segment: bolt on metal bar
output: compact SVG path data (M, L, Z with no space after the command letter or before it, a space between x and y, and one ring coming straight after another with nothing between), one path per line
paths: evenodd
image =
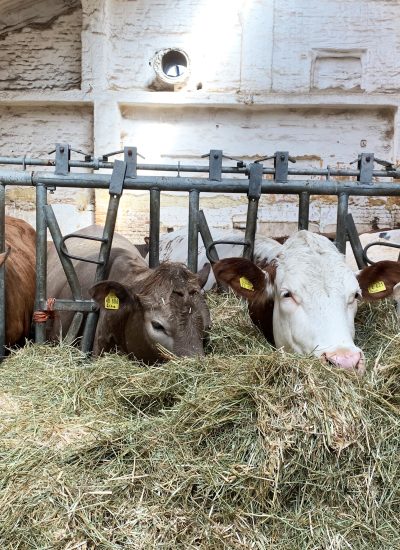
M160 191L157 189L150 189L150 225L149 264L149 268L156 268L159 264L159 252L160 230Z
M299 194L299 206L298 229L301 230L308 230L309 226L309 217L310 197L309 192L304 191Z
M195 273L197 272L198 264L198 224L199 202L199 191L195 190L191 190L189 193L189 207L188 230L188 262L187 264L190 270Z

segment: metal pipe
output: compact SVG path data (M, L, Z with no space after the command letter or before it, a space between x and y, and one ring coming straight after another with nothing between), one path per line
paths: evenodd
M0 268L0 358L4 357L5 350L6 316L5 308L6 308L5 300L6 296L5 290L5 279L6 261ZM0 251L5 253L5 187L0 184Z
M328 168L324 169L302 168L288 168L288 175L324 176L357 177L361 172L356 169L340 169ZM209 173L209 166L168 164L142 164L137 164L137 170L174 172ZM38 159L27 157L0 157L0 164L5 165L38 166L55 166L55 159ZM99 159L89 161L69 160L69 166L72 167L96 170L101 169L112 169L114 164L113 162L104 161ZM392 169L386 170L373 170L373 177L390 177L400 179L400 170ZM246 167L222 166L221 173L246 173ZM275 175L275 168L263 167L263 174Z
M47 204L44 209L47 225L48 226L56 249L71 291L74 300L82 300L82 295L78 278L71 260L63 254L61 250L62 234L53 210L51 206ZM64 340L68 344L72 344L78 336L84 317L81 312L77 311L76 302L73 302L75 314L69 328ZM58 306L52 308L59 310Z
M108 267L108 263L111 250L119 203L122 193L126 170L126 162L116 161L111 178L109 178L109 189L110 195L109 202L102 238L98 260L102 263L97 264L94 283L104 280ZM81 349L84 353L88 353L92 350L99 313L97 310L88 314L83 333L81 345Z
M78 278L71 260L62 253L61 249L62 235L58 223L51 205L47 205L43 208L48 228L49 228L54 244L71 290L74 300L78 300L82 299L81 289Z
M53 309L55 311L73 311L92 312L97 310L97 306L95 302L89 299L79 299L75 300L61 299L56 299ZM40 310L46 310L47 301L43 299L40 303Z
M36 188L36 297L35 310L41 310L40 306L46 299L47 253L47 227L44 209L47 203L47 190L45 184L39 183ZM44 343L46 339L46 323L37 323L35 325L35 343Z
M252 260L254 251L254 245L257 223L258 203L258 199L249 199L248 204L245 236L244 240L249 243L249 246L245 246L243 249L243 257Z
M156 268L159 264L159 251L160 229L160 191L157 189L150 189L150 230L149 253L149 268Z
M309 217L310 197L309 192L304 191L299 194L299 206L298 229L301 230L308 230L309 226Z
M347 214L346 219L346 229L347 233L353 252L358 268L361 269L367 265L364 258L364 253L356 227L354 221L352 214Z
M346 250L346 219L348 212L348 207L349 195L346 193L341 193L338 198L337 215L337 221L336 236L335 243L338 249L341 253L345 254Z
M189 207L188 230L188 260L187 264L189 268L192 272L196 273L198 268L198 226L199 204L199 191L192 189L189 193Z
M355 196L400 196L400 186L396 183L384 183L362 184L352 181L338 181L332 179L328 181L308 180L289 180L283 184L269 180L263 180L261 192L265 194L299 194L306 190L309 194L328 195L338 195L345 192ZM246 193L248 189L248 179L224 179L216 184L204 178L165 177L155 176L139 176L135 178L125 178L124 189L135 190L149 190L155 187L161 191L189 191L223 193ZM43 183L49 186L108 189L109 176L105 174L87 174L71 173L67 176L56 176L52 173L40 172L35 172L29 177L23 172L0 171L0 183L7 184L29 185Z
M203 241L204 246L206 249L210 248L210 256L212 259L212 263L219 261L219 256L215 246L211 247L212 242L213 244L213 239L207 222L204 214L203 209L199 211L198 223L199 231ZM204 266L199 266L202 267Z

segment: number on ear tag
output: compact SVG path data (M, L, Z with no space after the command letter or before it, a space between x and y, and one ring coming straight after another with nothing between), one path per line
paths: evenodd
M242 276L239 280L240 284L241 287L246 289L250 291L254 291L254 287L253 285L246 277Z
M119 298L115 295L114 291L110 291L108 295L105 298L105 309L114 310L118 310L119 308Z
M386 287L383 281L377 281L368 286L368 292L371 294L381 292L386 290Z

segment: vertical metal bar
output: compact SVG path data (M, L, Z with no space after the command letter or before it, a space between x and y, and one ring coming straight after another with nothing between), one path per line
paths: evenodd
M47 203L47 189L44 183L38 182L36 186L36 292L35 309L40 311L42 302L46 300L47 290L46 282L47 262L47 226L44 208ZM35 341L38 343L44 343L46 339L46 323L36 323L35 328Z
M6 316L5 305L5 277L6 261L0 268L0 358L4 357L5 347ZM0 251L5 252L5 186L0 184Z
M260 200L249 198L246 223L245 240L246 242L250 243L250 246L245 246L243 249L243 257L252 260L253 256L255 236L257 224L258 204Z
M196 273L198 268L198 226L199 204L199 191L195 190L191 190L189 193L189 204L188 237L188 266L191 271Z
M349 197L347 193L340 193L338 197L337 215L337 219L336 238L335 243L338 249L341 253L345 254L346 250L346 219L348 212L348 205Z
M200 210L199 213L198 223L199 231L203 241L204 246L207 250L207 248L213 241L213 239L206 219L203 210ZM215 262L219 261L219 257L215 246L210 250L210 254Z
M80 284L71 259L64 255L61 251L61 245L62 235L58 223L51 205L45 205L43 209L45 216L47 225L49 229L57 252L71 290L74 301L82 299Z
M304 191L299 194L299 209L298 230L308 230L309 226L309 217L310 197L309 192Z
M110 196L106 219L103 231L103 241L101 245L98 259L101 263L97 266L94 283L104 280L108 266L108 262L111 250L116 221L118 210L119 202L122 195L127 166L125 162L116 160L110 180L109 192ZM81 349L84 353L88 353L92 350L99 312L95 311L88 314L82 338Z
M248 194L248 203L246 223L245 240L249 245L244 247L243 252L243 258L252 259L253 255L255 236L257 224L258 205L261 194L263 170L263 165L260 163L251 163L248 168L249 183Z
M61 252L60 248L62 236L58 223L51 205L46 205L44 209L47 225L49 229L62 266L71 290L74 301L82 299L80 284L71 259L67 257ZM67 334L64 339L64 343L71 344L75 341L77 337L84 318L83 312L75 312L74 316Z
M364 252L358 234L353 218L352 214L347 214L346 219L346 229L356 262L359 269L361 269L367 265L364 259Z
M160 193L159 189L150 189L150 231L149 254L149 268L156 268L159 264L159 242L160 234L159 236L160 228Z

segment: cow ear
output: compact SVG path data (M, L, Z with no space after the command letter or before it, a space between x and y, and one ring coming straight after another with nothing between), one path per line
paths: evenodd
M210 269L211 269L210 263L205 263L202 268L198 271L197 275L200 288L203 288L207 281L210 273Z
M1 253L0 254L0 268L3 265L10 253L11 249L11 247L7 247L7 250L5 252Z
M271 275L262 270L251 261L243 258L229 258L218 261L213 265L213 269L215 276L218 281L230 286L236 293L252 302L256 297L265 292L272 297L273 286L272 285Z
M398 288L400 280L400 262L390 261L380 261L373 265L364 268L356 275L362 292L363 299L369 301L374 301L393 296L395 298L395 293L399 292Z
M127 306L128 304L133 302L133 298L127 288L123 285L114 281L103 281L94 285L89 291L92 298L96 301L100 308L112 311L112 310L116 311Z

